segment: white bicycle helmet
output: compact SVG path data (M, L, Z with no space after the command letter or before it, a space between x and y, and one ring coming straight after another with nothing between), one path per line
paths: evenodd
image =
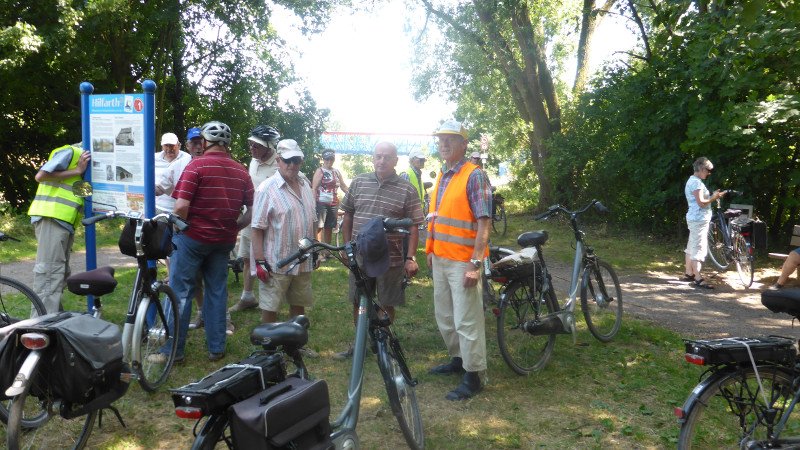
M232 135L230 127L224 123L217 121L211 121L204 124L201 128L201 134L204 139L209 142L221 143L226 146L230 145Z

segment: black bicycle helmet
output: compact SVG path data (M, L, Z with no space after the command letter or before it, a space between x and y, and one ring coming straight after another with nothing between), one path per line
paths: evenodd
M226 146L230 145L232 133L230 127L223 123L218 121L211 121L204 124L201 128L201 134L204 139L209 142L221 143Z
M280 140L281 136L277 129L271 126L257 125L250 133L249 137L259 141L259 144L266 145L274 150L277 146L278 141Z

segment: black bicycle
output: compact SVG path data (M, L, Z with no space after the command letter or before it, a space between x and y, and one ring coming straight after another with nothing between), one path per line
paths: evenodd
M752 285L754 278L754 249L741 229L747 224L740 219L747 219L743 215L743 211L738 209L721 209L721 200L717 198L710 225L709 223L708 242L709 256L714 266L721 271L727 270L731 263L735 264L740 280L746 289ZM725 194L735 196L743 194L739 191L727 190Z
M495 188L492 186L492 228L494 232L500 234L501 236L505 236L507 231L507 218L505 206L505 198L500 194L495 192Z
M800 397L800 367L797 356L796 339L776 336L740 337L709 340L687 340L685 344L685 361L707 368L683 405L674 410L681 426L677 449L710 448L770 449L787 448L800 448L800 411L795 410ZM784 289L762 292L761 303L772 311L789 314L800 320L800 289Z

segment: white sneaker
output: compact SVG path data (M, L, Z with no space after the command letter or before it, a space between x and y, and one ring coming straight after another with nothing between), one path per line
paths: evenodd
M234 334L235 328L235 327L232 322L229 313L226 319L226 335L230 336Z

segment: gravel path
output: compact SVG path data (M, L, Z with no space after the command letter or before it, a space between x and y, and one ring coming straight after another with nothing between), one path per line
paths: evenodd
M774 334L789 336L800 336L800 331L793 329L791 316L783 314L774 314L760 304L760 292L776 280L780 262L769 260L770 267L758 270L752 288L745 290L739 281L735 269L710 279L716 290L695 289L689 283L677 281L677 274L652 272L643 274L635 273L619 273L622 286L625 313L675 331L684 337L701 338ZM32 260L0 265L0 274L19 280L28 285L32 285ZM135 267L135 259L120 254L116 247L106 247L97 253L98 266L109 265L117 267ZM551 259L550 266L556 290L561 296L568 290L569 266L554 264ZM85 266L85 252L75 252L70 259L73 273L82 271Z

